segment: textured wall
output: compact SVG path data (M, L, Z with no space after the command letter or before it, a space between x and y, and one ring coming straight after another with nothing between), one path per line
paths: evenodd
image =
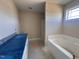
M18 34L19 30L19 26L17 13L16 8L12 0L0 0L0 39L7 37L7 36L13 34L11 33L17 32Z
M72 20L66 20L68 21L64 20L64 34L75 37L79 38L79 19L74 19ZM76 0L70 3L65 6L65 10L66 10L70 8L72 8L76 6L79 6L79 0Z
M41 27L43 16L42 18L43 15L39 13L33 12L24 11L20 11L20 18L21 28L21 32L25 32L28 33L30 38L37 38L35 37L39 38L41 35L41 28L43 27Z
M59 5L54 3L48 2L46 2L46 8L45 13L46 11L46 17L45 15L46 19L45 22L46 28L45 33L47 38L49 35L57 34L61 34L61 30L62 18L62 6Z

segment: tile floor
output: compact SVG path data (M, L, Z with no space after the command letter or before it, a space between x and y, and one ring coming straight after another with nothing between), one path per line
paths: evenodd
M43 48L44 48L43 42L39 41L30 41L29 54L29 59L50 59L45 52Z

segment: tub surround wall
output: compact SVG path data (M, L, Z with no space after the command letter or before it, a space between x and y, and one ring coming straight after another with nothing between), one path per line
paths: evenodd
M14 3L13 4L13 0L0 0L0 40L4 39L4 38L9 36L10 35L14 33L19 33L19 24L17 11Z
M66 20L64 18L64 24L63 29L64 33L63 34L71 36L78 38L79 38L79 19ZM74 7L79 6L79 0L74 0L74 1L64 6L64 11L66 11L66 10ZM65 13L65 15L66 15L66 14Z
M58 4L54 3L52 3L49 1L47 1L46 4L46 10L45 11L46 13L45 18L46 16L45 21L45 35L46 37L45 37L47 41L47 38L49 35L57 34L61 34L61 30L62 18L62 6Z

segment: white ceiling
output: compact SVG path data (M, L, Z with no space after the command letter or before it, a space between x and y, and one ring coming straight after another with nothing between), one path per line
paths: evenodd
M44 12L44 4L45 0L14 0L16 4L16 5L18 8L18 9L22 10L31 11L40 12ZM65 4L71 1L72 0L50 0L48 1L55 2L61 4ZM32 9L29 9L29 7L32 7Z

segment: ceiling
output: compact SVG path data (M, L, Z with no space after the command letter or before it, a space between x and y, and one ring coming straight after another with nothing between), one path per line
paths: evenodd
M48 1L56 3L63 5L67 4L69 2L74 0L46 0Z
M14 0L18 9L20 10L31 11L40 12L44 12L44 4L45 0ZM72 0L50 0L48 1L59 3L57 4L62 4L63 5L71 1Z

